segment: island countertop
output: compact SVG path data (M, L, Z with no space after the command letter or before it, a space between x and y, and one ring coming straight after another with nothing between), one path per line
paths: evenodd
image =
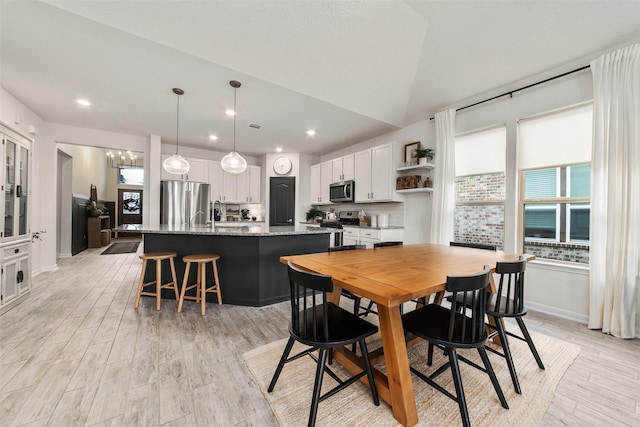
M191 235L235 236L281 236L294 235L317 234L327 234L343 231L330 228L314 227L301 225L295 226L271 226L264 224L253 224L249 223L247 224L230 226L230 225L216 225L213 227L206 225L197 225L193 226L179 225L162 225L128 224L119 226L115 230L121 232L130 231L139 232L143 234L168 234Z

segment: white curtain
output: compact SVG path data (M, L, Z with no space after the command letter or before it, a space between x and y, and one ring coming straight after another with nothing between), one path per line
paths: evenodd
M433 186L434 190L430 239L432 243L448 245L453 240L454 232L455 190L455 109L449 109L435 114L435 124L436 128L434 181Z
M640 43L629 47L606 54L590 63L593 77L594 113L592 168L590 280L590 307L588 327L623 338L635 337L636 305L640 271Z

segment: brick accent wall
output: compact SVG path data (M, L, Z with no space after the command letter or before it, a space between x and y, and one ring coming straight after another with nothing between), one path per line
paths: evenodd
M493 245L500 249L503 249L504 235L504 205L457 205L455 212L455 226L454 237L455 241ZM504 201L505 195L505 173L494 173L479 175L456 177L455 181L456 189L456 202Z
M534 255L538 258L543 259L548 259L587 264L590 262L589 251L590 248L588 244L578 244L558 242L525 241L524 248L525 253Z
M494 201L504 201L505 197L505 173L498 173L457 177L455 178L456 194L456 202Z
M495 246L499 249L503 249L504 235L504 205L485 205L483 206L456 206L455 213L455 226L454 237L455 241L462 242L486 244Z

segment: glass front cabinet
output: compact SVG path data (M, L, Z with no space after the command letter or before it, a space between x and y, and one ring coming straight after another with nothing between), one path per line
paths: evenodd
M0 173L1 190L0 195L0 218L4 219L0 229L0 315L27 297L30 291L31 276L30 271L30 253L31 237L29 221L29 202L31 151L31 141L0 125L0 135L2 142L0 149L3 160L3 166Z

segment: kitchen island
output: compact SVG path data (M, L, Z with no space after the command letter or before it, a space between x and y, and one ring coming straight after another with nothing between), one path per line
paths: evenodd
M279 262L280 256L325 252L329 246L329 237L334 229L300 226L271 226L249 223L245 225L218 225L214 227L203 225L189 227L166 225L152 226L138 225L136 230L143 234L144 252L157 252L170 251L178 254L175 260L179 289L182 283L185 266L181 258L186 255L202 253L215 253L220 255L218 262L219 277L223 303L250 306L264 306L289 299L289 286L286 267ZM161 298L176 298L171 290L164 289ZM192 266L189 283L196 282L196 269ZM150 266L144 281L152 280L154 268ZM167 267L163 273L163 283L170 281L170 274ZM208 266L207 275L207 285L211 284L213 279L211 271ZM215 294L208 294L207 302L217 302Z

